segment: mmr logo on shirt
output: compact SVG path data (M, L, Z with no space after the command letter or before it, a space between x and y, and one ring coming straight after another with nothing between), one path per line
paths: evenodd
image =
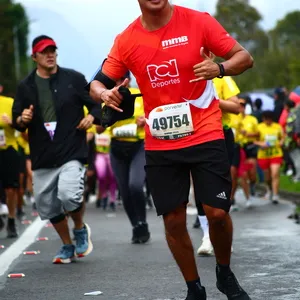
M179 73L176 59L172 59L168 61L164 61L163 64L159 65L152 64L147 66L147 71L153 88L157 88L169 85L180 84Z

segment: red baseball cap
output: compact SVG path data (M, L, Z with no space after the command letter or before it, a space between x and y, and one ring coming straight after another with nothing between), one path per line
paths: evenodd
M44 50L48 47L51 46L57 48L57 46L54 40L49 38L46 38L41 40L33 46L32 50L32 54L34 54L38 52L42 52Z

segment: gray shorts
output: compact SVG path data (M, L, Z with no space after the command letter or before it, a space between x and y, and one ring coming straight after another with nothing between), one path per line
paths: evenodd
M52 219L66 212L71 212L77 209L82 203L83 199L85 168L81 162L73 160L58 168L48 169L38 169L33 172L33 187L35 200L38 212L42 220Z

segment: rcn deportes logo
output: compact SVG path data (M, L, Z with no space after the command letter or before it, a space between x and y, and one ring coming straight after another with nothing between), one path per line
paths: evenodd
M168 85L172 85L179 84L180 82L179 73L176 59L171 59L173 60L165 61L159 65L152 64L147 66L147 72L153 89L154 88L158 88L163 87Z

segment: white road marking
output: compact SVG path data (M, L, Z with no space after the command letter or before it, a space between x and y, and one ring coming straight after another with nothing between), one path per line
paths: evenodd
M36 237L47 222L48 221L43 221L39 218L37 218L23 233L17 240L0 255L0 276L4 275L7 271L14 260L18 258L23 252L23 251L36 241Z

